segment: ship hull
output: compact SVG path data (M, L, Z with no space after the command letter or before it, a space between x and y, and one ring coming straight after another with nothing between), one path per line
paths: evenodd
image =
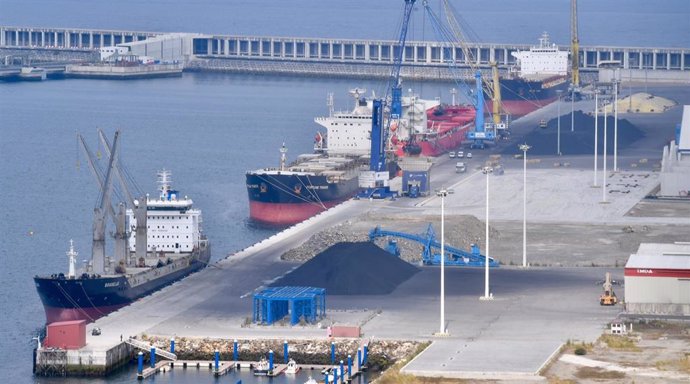
M435 140L425 141L420 142L419 144L421 148L421 155L429 157L436 157L450 151L458 149L461 145L470 127L469 125L457 129L451 133Z
M564 76L555 76L542 80L527 80L519 78L511 79L501 79L501 100L504 111L514 117L518 117L526 115L555 101L558 97L558 91L566 92L568 88L567 78ZM492 111L492 102L489 98L486 103L486 112Z
M284 226L298 223L354 196L358 190L358 180L356 176L336 182L329 182L325 176L314 175L280 174L263 174L251 172L246 175L247 188L250 206L250 219L258 223L266 225Z
M405 148L411 143L402 142L397 145L396 154L399 158L411 155L420 155L430 157L437 157L447 152L456 150L460 147L468 132L474 126L475 112L473 108L462 106L442 106L438 109L431 109L427 111L428 124L428 128L425 133L416 135L412 145L417 146L416 151L411 152Z
M47 324L58 321L79 320L93 321L125 306L140 298L150 294L184 277L205 267L210 259L210 247L200 252L199 257L191 260L185 267L179 268L143 283L135 285L130 285L130 279L122 275L114 276L67 279L63 276L34 277L35 285L44 307ZM137 275L132 276L135 280Z

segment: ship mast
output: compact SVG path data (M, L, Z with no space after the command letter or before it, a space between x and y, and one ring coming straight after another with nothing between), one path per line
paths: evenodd
M70 248L68 252L66 252L67 255L69 259L69 263L68 278L72 279L76 277L76 258L78 255L78 251L77 253L74 249L73 243L73 241L71 238L70 243Z
M282 146L279 151L280 151L281 155L280 162L280 171L284 171L285 170L286 158L286 154L288 150L284 143L283 142Z

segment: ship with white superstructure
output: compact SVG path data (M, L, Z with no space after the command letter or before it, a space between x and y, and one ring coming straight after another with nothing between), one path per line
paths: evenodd
M45 310L47 324L58 321L81 320L93 321L167 285L207 266L210 259L210 243L202 231L202 212L193 206L193 200L172 188L171 172L164 170L158 173L159 193L157 197L145 196L132 200L132 206L127 209L125 203L118 203L114 209L110 204L110 192L115 174L122 172L111 159L108 172L100 173L102 193L94 215L94 229L92 257L81 266L77 265L77 252L72 241L68 253L68 273L58 273L47 276L35 276L34 281ZM112 256L105 256L105 221L112 217L116 227L114 252ZM116 153L115 143L112 152Z

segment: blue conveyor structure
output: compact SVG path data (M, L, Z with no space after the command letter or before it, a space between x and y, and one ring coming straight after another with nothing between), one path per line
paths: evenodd
M372 242L375 238L382 237L398 237L417 242L423 245L422 261L424 265L440 265L441 261L440 256L440 252L441 244L435 239L435 233L430 223L425 234L419 235L411 234L400 232L384 230L379 226L373 229L369 233L369 238ZM485 267L486 256L480 254L479 247L473 244L470 252L465 251L445 244L444 249L445 256L444 264L450 266ZM499 263L492 258L489 258L489 267L499 267ZM438 249L436 252L432 251L432 247Z

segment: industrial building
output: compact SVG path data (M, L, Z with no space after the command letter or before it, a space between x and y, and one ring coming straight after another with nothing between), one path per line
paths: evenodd
M653 243L641 243L636 254L631 255L625 267L625 302L626 310L631 314L673 315L690 316L690 242L678 242L669 244Z
M678 126L676 130L676 138L669 145L664 147L662 159L662 163L660 179L661 183L660 187L659 196L666 197L678 197L685 198L690 197L690 105L684 105L682 121Z

